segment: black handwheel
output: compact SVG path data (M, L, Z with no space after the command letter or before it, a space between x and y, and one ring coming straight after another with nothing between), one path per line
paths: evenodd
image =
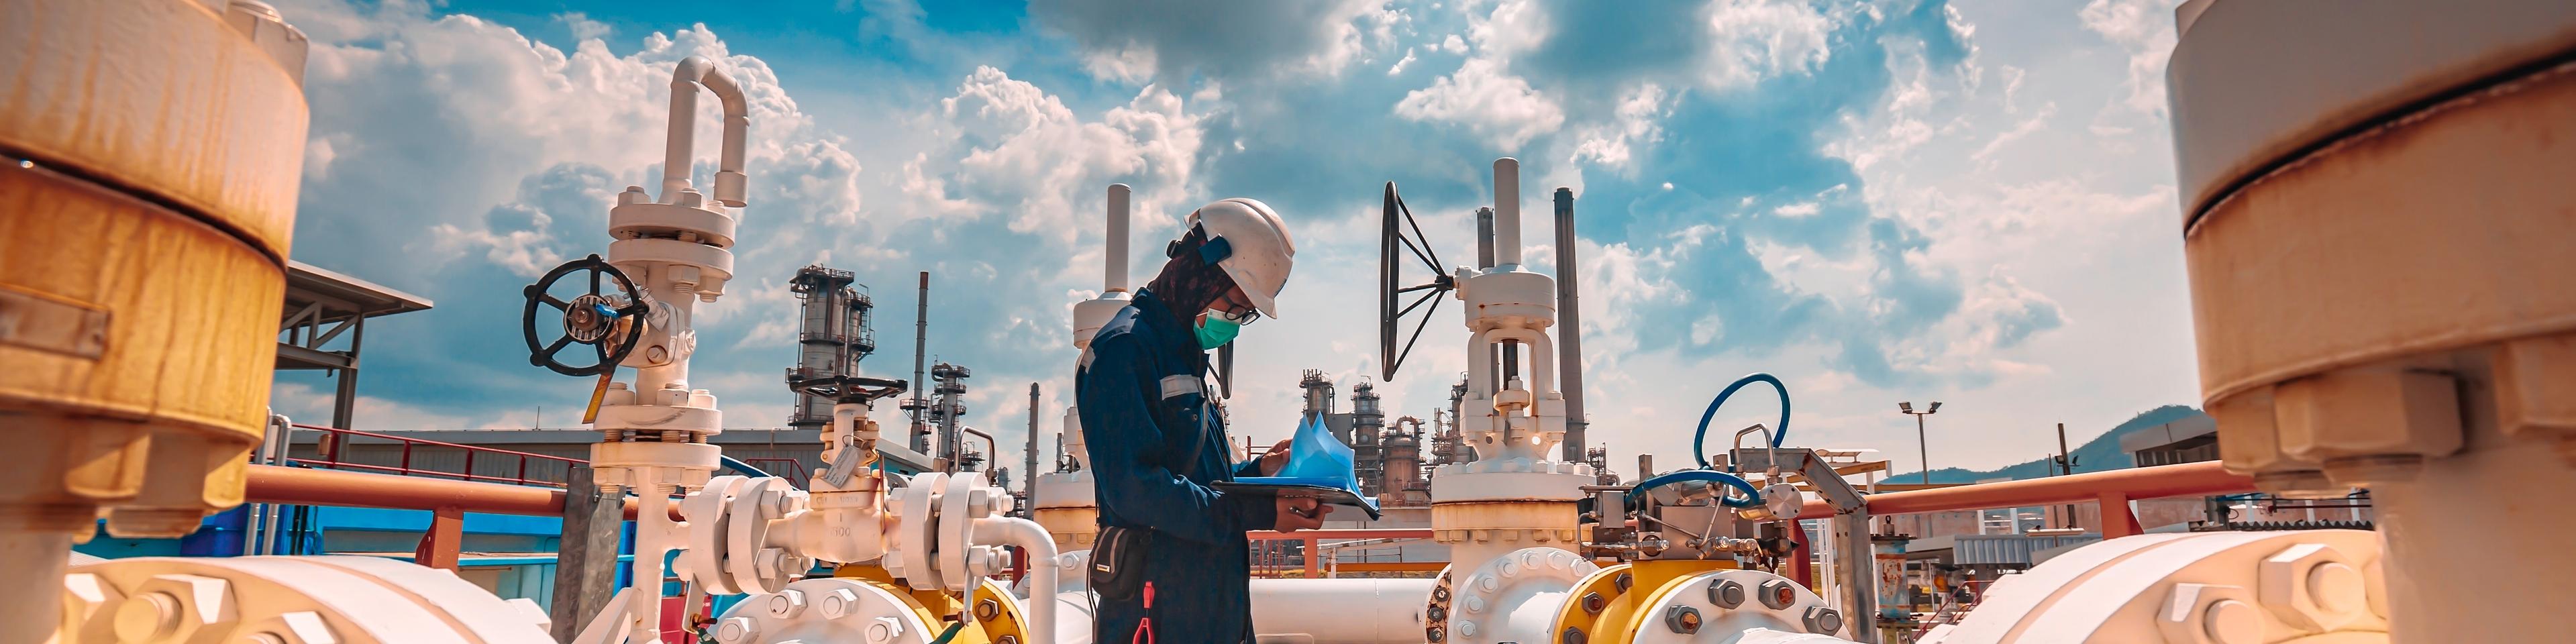
M643 315L650 310L639 289L622 272L595 254L555 267L523 292L526 298L522 324L532 364L569 376L597 376L612 369L633 351L644 329ZM548 292L559 280L577 273L587 273L587 291L567 301ZM590 346L597 360L587 366L570 365L559 359L559 353L574 343ZM549 343L540 342L540 312L548 307L556 312L563 335ZM602 292L612 279L615 292Z
M1435 252L1397 191L1396 184L1390 181L1385 184L1383 198L1379 286L1380 382L1391 382L1447 293L1456 287L1455 278L1447 274ZM1407 252L1428 269L1432 281L1407 286L1402 276ZM1399 342L1401 321L1426 303L1430 305L1422 314L1411 335ZM1402 295L1423 291L1408 304L1398 305Z

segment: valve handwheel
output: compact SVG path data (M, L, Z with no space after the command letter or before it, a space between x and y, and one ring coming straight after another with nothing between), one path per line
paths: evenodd
M531 363L568 376L598 376L611 370L632 352L644 330L643 317L650 306L634 283L622 272L595 254L554 268L524 291L526 299L522 323ZM586 274L588 290L567 300L549 293L559 280L577 273ZM560 360L559 354L573 343L591 346L597 361L580 367ZM547 344L540 341L540 326L559 326L563 335ZM541 325L540 311L549 307L560 315L560 325ZM604 292L603 288L612 284L615 290Z

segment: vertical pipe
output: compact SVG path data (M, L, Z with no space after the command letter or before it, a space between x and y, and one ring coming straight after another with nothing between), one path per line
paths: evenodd
M1869 511L1863 506L1833 519L1836 531L1835 550L1838 588L1844 605L1847 627L1846 637L1858 642L1874 643L1879 641L1875 625L1878 615L1874 582L1877 574L1875 549L1868 527Z
M692 57L679 64L670 87L670 112L666 127L666 147L663 172L658 199L660 203L677 203L680 192L689 188L690 184L697 92L696 76L690 73L691 63L704 64L704 59Z
M1028 442L1024 457L1024 469L1022 475L1023 498L1034 508L1034 498L1035 482L1038 474L1039 432L1039 409L1041 393L1040 383L1032 382L1029 391L1029 409Z
M1494 212L1491 207L1477 209L1476 213L1477 225L1478 269L1490 269L1495 266Z
M89 528L84 521L61 526L62 521L50 521L58 525L34 526L23 524L9 526L0 532L0 572L28 589L0 604L0 639L21 642L49 642L61 620L62 585L76 532L69 527ZM23 508L12 511L45 512L43 508Z
M913 394L909 411L911 419L911 450L926 455L930 453L928 431L922 416L927 398L923 393L927 384L924 378L924 360L926 344L926 320L930 273L922 270L919 274L914 374L910 384Z
M669 495L673 490L667 485L649 485L638 488L639 506L634 528L635 544L631 566L630 587L635 591L630 596L629 612L631 629L628 642L659 642L661 606L664 595L665 557L672 548L670 537L676 530L668 514Z
M1559 187L1554 192L1554 211L1558 305L1559 387L1565 402L1566 428L1563 447L1565 461L1581 462L1585 456L1587 419L1584 409L1583 378L1584 363L1580 348L1582 334L1578 285L1577 237L1574 224L1573 195L1568 187Z
M1129 233L1131 188L1123 184L1113 184L1108 188L1107 201L1107 211L1104 292L1126 292L1129 288Z
M1496 160L1493 165L1495 196L1494 241L1496 265L1518 267L1522 262L1521 223L1519 164L1516 159L1505 157Z
M2063 423L2057 423L2057 433L2060 444L2059 465L2060 475L2072 475L2073 461L2068 446ZM2061 527L2076 527L2076 506L2070 503L2064 506Z

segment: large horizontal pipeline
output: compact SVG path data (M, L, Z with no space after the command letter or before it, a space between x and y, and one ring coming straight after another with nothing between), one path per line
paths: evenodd
M2227 472L2220 461L2210 461L2181 464L2143 467L2042 478L1866 495L1867 511L1873 516L2020 507L2099 501L2104 495L2115 494L2129 500L2248 492L2254 489L2250 477ZM1825 518L1835 515L1830 504L1821 500L1809 500L1799 518Z
M445 480L428 478L261 465L250 465L244 498L247 502L264 503L425 510L453 508L468 512L538 516L562 516L565 493L562 489ZM638 507L635 498L625 500L625 517L633 520ZM670 516L680 519L675 503Z
M1416 529L1400 528L1376 528L1372 529L1320 529L1291 532L1265 531L1252 531L1247 533L1248 538L1254 540L1350 540L1373 539L1432 539L1433 531L1427 528Z

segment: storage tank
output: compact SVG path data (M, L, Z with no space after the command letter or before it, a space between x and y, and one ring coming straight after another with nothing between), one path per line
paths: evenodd
M0 604L0 641L44 641L59 620L57 584L73 540L87 538L103 507L110 533L123 537L178 537L196 529L203 515L241 503L248 452L263 435L308 118L300 84L307 41L272 9L261 3L99 0L13 7L0 22L0 121L0 366L0 434L17 457L0 479L0 576L44 591L16 594Z
M2368 576L2389 593L2385 613L2397 642L2526 640L2575 602L2576 559L2564 551L2576 518L2543 500L2576 486L2576 256L2576 190L2576 58L2576 4L2562 2L2357 0L2330 4L2194 0L2177 10L2179 40L2167 73L2204 401L2218 425L2222 459L2265 491L2292 496L2343 496L2351 487L2370 490L2387 556Z

